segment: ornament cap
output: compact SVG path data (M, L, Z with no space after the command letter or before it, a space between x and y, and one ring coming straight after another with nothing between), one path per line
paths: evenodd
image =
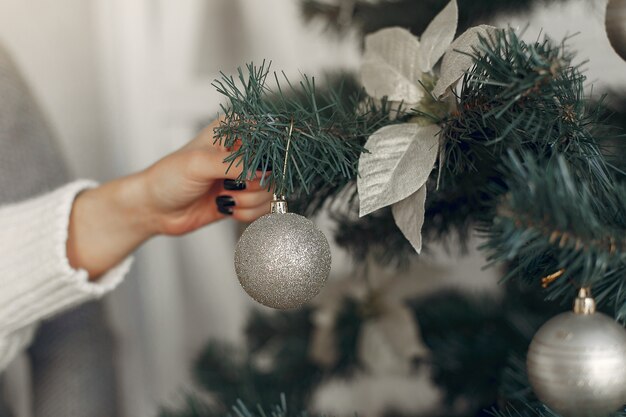
M288 206L284 196L280 196L274 195L274 197L270 204L270 211L272 214L276 213L283 214L288 212Z
M584 287L579 290L578 295L574 302L574 307L573 309L574 313L586 315L590 314L594 314L596 310L596 304L594 299L591 295L591 291L589 287Z

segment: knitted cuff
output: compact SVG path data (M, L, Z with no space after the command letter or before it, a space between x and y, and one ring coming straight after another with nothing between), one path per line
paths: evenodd
M48 194L16 204L0 208L0 337L90 299L99 297L116 287L120 283L130 267L132 259L127 259L109 271L96 282L90 282L87 271L74 269L70 266L66 251L69 221L73 203L76 195L85 189L96 186L95 182L80 180L71 183Z

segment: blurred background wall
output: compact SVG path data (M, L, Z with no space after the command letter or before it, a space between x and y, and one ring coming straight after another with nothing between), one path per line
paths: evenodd
M203 123L216 115L220 98L210 85L220 69L228 73L247 61L273 60L273 68L285 70L288 75L297 76L299 70L312 74L339 67L356 68L360 43L352 36L339 40L334 34L323 35L321 26L303 24L296 0L0 0L0 40L13 52L64 147L68 160L77 176L105 180L140 169L189 140ZM232 266L233 247L236 237L236 225L227 221L180 239L155 239L140 250L130 278L106 301L118 342L120 393L126 416L154 416L158 405L177 401L182 390L189 386L188 370L192 359L210 336L239 341L248 301L239 287ZM581 32L571 43L581 50L581 56L593 58L588 67L590 78L615 86L626 84L622 61L611 51L602 28L603 0L592 6L585 2L572 1L560 12L535 10L526 36L536 37L540 27L556 37ZM492 274L480 271L481 259L469 256L461 267L456 261L446 260L446 273L424 278L432 282L444 275L459 285L458 269L477 277L477 285L491 286ZM500 20L523 28L529 17ZM335 262L336 273L346 270L345 263Z

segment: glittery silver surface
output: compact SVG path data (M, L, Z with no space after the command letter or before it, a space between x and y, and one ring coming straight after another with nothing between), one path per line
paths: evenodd
M322 232L308 218L292 213L275 213L263 216L251 224L244 232L237 245L235 255L235 268L240 282L245 291L258 302L267 306L279 309L287 309L299 307L317 295L327 280L331 265L331 256L328 241Z
M528 376L535 393L542 402L564 417L602 417L615 411L626 402L626 330L609 317L600 313L586 315L567 312L555 317L542 326L533 339L528 352L527 361Z

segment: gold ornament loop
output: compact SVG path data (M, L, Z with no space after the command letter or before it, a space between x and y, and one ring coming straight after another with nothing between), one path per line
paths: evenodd
M591 295L591 291L590 287L584 287L580 289L578 295L574 302L574 306L573 309L574 313L579 314L585 315L594 314L596 310L596 304L594 299Z
M288 206L286 201L283 197L279 197L275 195L274 194L274 199L271 201L270 206L270 213L274 214L275 213L284 214L288 212Z

